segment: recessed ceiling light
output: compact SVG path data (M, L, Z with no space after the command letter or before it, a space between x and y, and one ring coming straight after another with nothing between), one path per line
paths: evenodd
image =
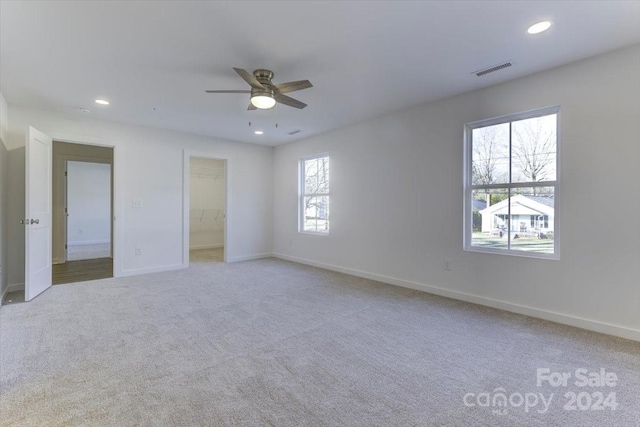
M98 104L103 105L109 105L109 102L105 100L101 99L97 99L94 101Z
M538 34L543 32L550 28L551 24L552 24L551 21L541 21L529 27L527 31L530 34Z
M256 135L262 135L264 132L260 130L258 130L254 132Z

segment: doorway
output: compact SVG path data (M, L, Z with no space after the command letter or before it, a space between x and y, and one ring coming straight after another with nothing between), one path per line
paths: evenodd
M225 261L226 185L226 160L197 157L189 157L189 263L212 263Z
M113 148L53 141L53 208L52 281L54 285L87 281L113 277Z
M65 210L67 223L66 228L66 261L73 261L104 258L110 258L111 252L111 227L110 196L111 168L109 164L103 163L72 161L66 161L66 205Z

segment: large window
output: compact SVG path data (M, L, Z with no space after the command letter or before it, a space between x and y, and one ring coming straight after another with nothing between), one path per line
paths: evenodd
M559 106L466 124L465 133L465 201L464 248L468 250L548 258L559 258L558 219L558 136Z
M300 160L300 174L301 178L300 183L299 218L299 232L321 233L327 234L329 230L329 175L330 171L329 164L329 156L325 155L309 157Z

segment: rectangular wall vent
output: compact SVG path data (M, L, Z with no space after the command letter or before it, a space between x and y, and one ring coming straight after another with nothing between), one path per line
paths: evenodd
M479 77L483 76L490 73L510 67L516 64L512 61L508 61L498 65L472 72L475 74Z
M295 130L288 133L290 135L294 135L302 131L299 130Z

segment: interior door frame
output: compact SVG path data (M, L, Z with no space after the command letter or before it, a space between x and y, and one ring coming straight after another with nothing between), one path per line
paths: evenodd
M230 160L222 156L216 156L209 153L205 153L194 151L185 150L183 152L183 228L182 233L183 249L182 262L185 267L189 268L190 230L190 158L201 158L220 161L224 162L224 206L223 255L223 262L228 262L229 257L228 244L230 208L229 203L229 176Z
M122 206L117 196L119 187L117 178L119 175L119 164L118 157L119 151L115 145L99 143L94 143L83 141L58 138L54 136L52 138L54 142L100 147L107 148L111 148L113 152L111 167L111 191L112 197L111 216L111 250L113 262L113 276L117 277L121 276L121 263L118 255L120 254L120 244L122 241L121 231L117 219L118 216L123 217L117 213L121 212ZM63 160L81 161L73 159L65 159ZM86 156L78 156L76 157L91 158ZM64 231L66 237L66 228Z

